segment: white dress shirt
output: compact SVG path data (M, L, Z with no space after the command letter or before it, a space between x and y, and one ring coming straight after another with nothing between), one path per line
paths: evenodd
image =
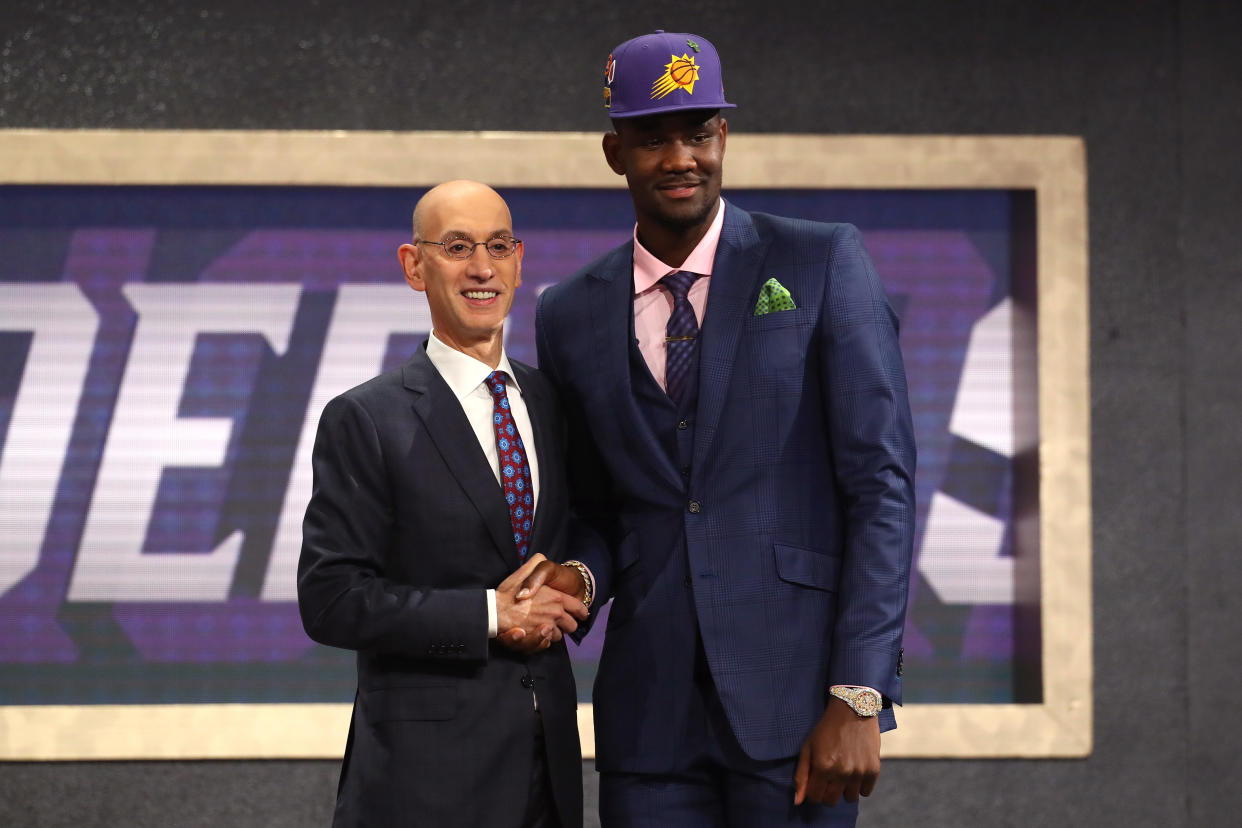
M530 472L535 509L537 514L540 487L539 479L538 455L533 428L519 384L507 357L503 352L496 369L443 343L432 331L427 346L428 358L459 401L499 485L501 480L499 459L493 423L494 401L485 382L494 369L506 373L506 388L512 418L526 449L526 456ZM489 638L498 635L498 619L494 589L488 589L488 618Z

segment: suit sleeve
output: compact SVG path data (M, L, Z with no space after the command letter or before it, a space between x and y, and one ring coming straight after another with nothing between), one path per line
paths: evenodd
M829 684L869 685L899 704L902 698L898 673L914 538L916 453L903 363L898 341L898 323L855 226L838 224L830 245L821 348L823 402L833 457L833 468L845 518L845 544L838 593L838 611L829 669Z
M303 542L298 569L298 600L302 621L309 636L320 643L348 649L454 661L485 660L488 653L486 591L482 589L426 589L399 582L386 571L385 562L393 552L395 506L391 499L380 441L374 421L362 405L348 397L337 397L326 407L321 418L312 455L314 483L303 526Z
M615 499L608 484L609 476L604 473L603 464L588 425L589 420L558 371L554 342L557 334L545 293L540 297L536 310L536 334L539 368L550 378L560 397L566 422L567 480L570 494L569 531L565 557L579 560L590 569L595 581L595 589L590 616L571 637L579 642L590 629L599 611L611 597L612 563L611 546L607 539L615 536Z

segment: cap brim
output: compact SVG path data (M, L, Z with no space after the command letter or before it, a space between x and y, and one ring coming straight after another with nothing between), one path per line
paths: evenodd
M715 110L736 108L736 104L725 103L710 104L692 103L676 105L659 105L637 110L632 110L622 113L618 113L613 110L606 110L606 114L613 120L621 120L649 115L691 110Z

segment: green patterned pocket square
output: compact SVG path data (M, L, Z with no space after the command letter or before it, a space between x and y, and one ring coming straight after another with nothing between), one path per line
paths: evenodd
M789 291L774 278L769 278L762 288L754 312L754 316L762 316L774 312L797 309Z

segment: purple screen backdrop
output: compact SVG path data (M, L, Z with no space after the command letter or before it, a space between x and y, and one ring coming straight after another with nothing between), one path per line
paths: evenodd
M0 187L0 705L349 701L355 685L351 654L311 644L302 631L292 593L298 526L309 490L307 464L315 422L326 398L408 357L429 329L423 298L404 287L396 257L420 190L365 188L155 187ZM746 209L858 224L899 316L919 448L918 535L905 659L907 702L1039 702L1038 608L1025 605L1013 562L1024 520L1037 512L1033 423L1033 365L1034 197L1029 191L739 191L725 196ZM531 189L505 191L527 254L507 337L510 355L534 364L533 311L537 293L628 237L633 217L625 191ZM588 701L603 625L574 651L582 699Z

